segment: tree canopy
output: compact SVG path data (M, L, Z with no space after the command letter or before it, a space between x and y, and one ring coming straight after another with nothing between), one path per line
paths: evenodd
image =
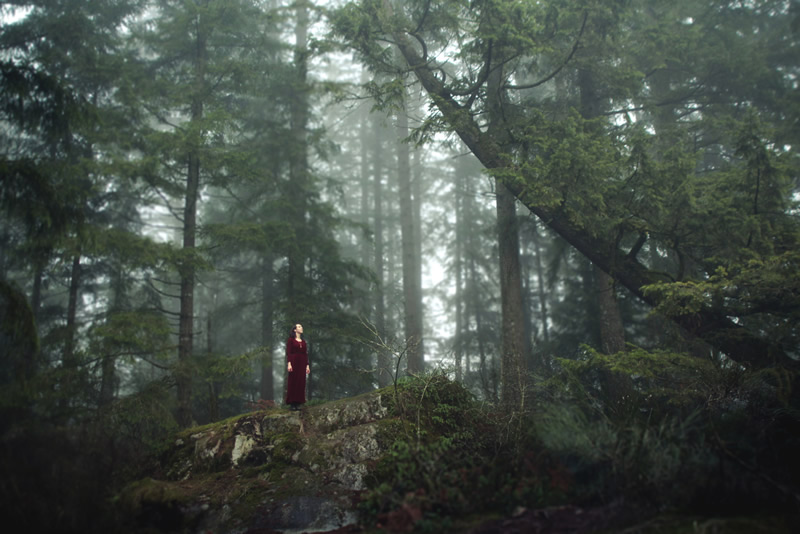
M492 175L498 177L539 219L627 289L739 363L756 366L796 366L797 320L798 224L796 206L797 171L796 138L798 48L788 1L672 3L637 1L609 5L602 2L389 2L369 0L345 5L335 16L335 30L377 73L413 72L429 97L432 110L417 132L422 138L442 129L455 132ZM487 88L491 74L502 67L502 90L509 100L501 128L485 129L492 94ZM581 105L596 107L595 117L588 118L575 112ZM398 63L389 51L396 46L404 58ZM741 31L744 20L758 29Z

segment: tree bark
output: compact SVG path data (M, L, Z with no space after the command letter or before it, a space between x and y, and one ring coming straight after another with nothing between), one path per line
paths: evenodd
M527 378L526 365L528 358L526 352L526 325L523 300L519 232L516 210L516 199L500 179L495 179L498 252L502 317L501 336L501 402L508 411L515 411L523 409ZM503 77L503 67L497 65L490 74L487 83L487 103L489 119L488 132L496 136L502 136L502 125L506 99L502 89ZM501 53L491 61L502 65L503 58Z
M183 259L180 268L180 295L178 361L175 369L177 392L177 422L183 429L193 424L192 408L193 352L194 322L194 290L196 270L194 254L196 249L197 215L197 204L200 188L200 151L202 138L193 139L187 155L187 176L183 220ZM194 59L195 79L194 95L192 97L190 122L196 123L202 120L204 109L203 94L205 86L205 73L207 60L206 37L200 30L197 36L196 55Z
M209 420L213 422L220 420L218 392L218 387L216 381L213 380L213 377L209 377L208 382L208 388L209 400L208 404L209 416ZM206 323L206 327L207 355L210 360L213 356L212 316L209 312Z
M360 174L360 222L365 229L369 228L370 214L370 163L369 159L370 149L370 136L378 134L371 126L369 107L367 102L360 107L361 115L359 123ZM361 240L360 252L361 256L361 264L365 266L370 264L371 247L367 238ZM363 68L361 75L361 83L366 83L369 81L367 68Z
M273 257L268 254L262 258L261 303L261 345L264 352L262 357L261 366L260 399L265 400L274 400L273 351L274 342L273 337L273 319L274 311L273 301L275 297L274 284Z
M301 322L301 315L304 307L299 301L307 297L305 283L305 262L307 255L305 251L305 231L307 211L306 191L309 187L309 176L307 127L309 118L307 73L308 45L308 26L309 22L307 2L300 0L295 5L296 18L295 33L293 94L290 103L290 130L289 163L290 197L288 201L290 213L290 222L295 229L296 246L288 257L288 313L291 323Z
M41 290L44 273L44 269L41 262L37 261L36 264L34 275L33 285L31 297L31 306L34 318L38 320L39 311L41 307Z
M69 373L73 373L77 364L75 360L74 352L77 323L77 312L79 293L81 281L81 259L80 254L76 254L73 258L71 269L70 284L68 294L68 301L66 325L66 336L63 357L63 362Z
M537 295L539 303L540 313L540 320L542 324L542 333L544 342L548 345L550 340L548 323L549 317L547 297L547 293L545 289L545 276L542 264L542 255L538 225L538 221L534 221L532 225L532 238L534 250L534 267L536 272L537 282ZM546 365L546 362L542 362Z
M116 359L110 355L104 355L101 365L101 383L99 401L99 406L102 407L110 405L113 401L115 396L115 391L117 382L116 377L116 367L115 363Z
M180 426L184 428L193 425L192 406L192 365L194 326L194 288L196 267L193 255L196 243L196 230L197 200L199 191L200 173L199 155L194 150L189 156L184 214L183 235L183 249L185 253L181 267L180 282L179 341L178 352L178 361L176 369L177 401L177 419ZM193 107L193 117L198 119L202 114L202 103L196 101Z
M373 263L376 279L376 285L374 295L375 314L374 319L374 325L378 334L385 339L386 335L384 283L385 282L384 271L383 184L383 167L382 163L384 155L382 146L383 130L380 125L377 116L373 116L371 121L373 136L372 150L373 190L373 218L374 250ZM377 356L377 366L376 377L379 387L385 387L393 383L394 369L390 354L385 350L379 348Z
M460 171L461 166L457 165L454 192L455 236L455 251L452 268L454 272L455 290L454 300L455 306L455 319L454 354L455 376L457 382L463 382L463 373L462 364L465 335L464 308L465 295L463 287L464 244L465 238L464 196L463 185L465 178Z
M593 271L595 297L597 301L599 314L599 333L601 350L606 354L613 354L626 350L624 327L614 287L614 280L605 272L595 267Z
M69 400L74 394L73 388L77 374L78 363L75 357L75 341L77 326L77 311L81 278L81 258L79 253L73 256L68 294L68 300L66 324L66 333L62 358L63 375L61 383L62 395L59 404L62 409L66 409L69 405Z
M403 140L408 137L408 113L403 109L398 112L397 118L398 146L398 181L400 201L401 234L402 250L405 338L408 351L407 370L409 374L421 373L424 369L424 356L422 330L422 299L420 283L420 262L415 241L413 204L411 190L410 152L408 143Z

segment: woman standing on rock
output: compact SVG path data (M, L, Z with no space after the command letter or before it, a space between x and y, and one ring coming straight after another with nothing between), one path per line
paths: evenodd
M286 353L288 364L288 371L286 403L291 405L293 411L299 410L300 404L304 404L306 401L305 397L306 375L310 374L310 365L308 359L308 353L307 344L303 337L303 328L301 324L296 324L292 329L291 334L287 341L286 349Z

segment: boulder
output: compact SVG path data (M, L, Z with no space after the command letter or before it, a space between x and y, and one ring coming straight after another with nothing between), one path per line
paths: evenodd
M162 460L161 474L128 486L120 499L124 511L134 528L193 533L300 532L323 532L342 528L356 523L357 517L352 505L361 491L366 490L370 470L386 452L391 440L382 438L390 412L386 405L386 391L379 390L361 396L305 408L298 412L288 412L277 408L243 415L203 427L187 430L175 438Z

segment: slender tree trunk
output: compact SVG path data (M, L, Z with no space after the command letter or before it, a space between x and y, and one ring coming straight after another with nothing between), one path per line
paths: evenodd
M364 104L361 108L361 117L359 123L360 163L360 221L364 228L369 228L370 212L370 163L369 159L370 149L370 136L378 134L371 126L370 114L368 105ZM361 241L361 263L364 267L370 264L370 257L371 249L368 238ZM361 79L361 83L367 83L369 74L366 68L362 68Z
M522 291L519 232L516 211L516 198L506 187L501 180L495 179L496 195L497 230L499 259L502 319L501 364L501 402L507 411L523 410L527 378L525 363L529 359L526 353L526 337ZM504 77L502 67L497 67L491 71L487 81L487 92L489 100L489 132L496 136L502 136L503 109L505 97L501 88ZM492 59L502 65L502 58L498 56Z
M484 304L481 300L480 283L480 278L478 273L474 256L469 257L469 266L470 272L469 281L470 307L474 316L475 322L475 328L478 347L479 365L478 371L483 391L487 398L495 399L491 385L492 379L487 363L487 353L485 335L483 327L484 320L483 315ZM470 373L469 361L467 361L466 372ZM476 250L473 246L471 250Z
M532 372L540 367L540 362L534 360L535 356L533 349L533 345L531 333L534 329L532 308L533 302L532 276L530 262L526 259L532 255L526 242L520 239L520 261L524 330L525 335L523 343L523 352L526 356L525 364L528 371ZM520 222L518 217L518 227Z
M80 254L76 254L73 258L71 270L70 284L68 294L67 321L66 323L67 331L63 356L63 360L65 367L72 368L76 365L74 351L77 324L77 312L79 293L81 281L81 259Z
M540 318L542 325L542 333L544 342L549 344L550 339L549 330L549 318L547 298L547 294L545 288L545 281L544 270L542 264L542 254L538 228L538 220L533 222L532 229L532 235L534 250L534 263L537 279L537 294L539 302L540 314Z
M374 269L377 280L374 294L375 302L375 308L374 325L379 335L385 338L386 334L384 284L384 256L383 171L382 160L384 156L381 141L383 132L376 115L371 119L373 136L372 153L373 183L373 197ZM394 367L390 355L384 350L379 350L377 357L377 380L379 387L386 387L392 383L394 374Z
M608 354L624 350L625 344L625 337L623 325L616 299L615 285L611 277L595 265L593 271L595 303L598 309L599 325L599 338L604 351ZM579 70L578 81L580 92L580 99L581 115L587 119L593 119L599 116L603 109L603 101L596 92L595 72L589 68ZM610 351L606 350L606 346Z
M607 354L613 354L625 350L625 333L615 291L613 278L599 268L594 267L595 295L598 303L599 313L601 350Z
M180 300L178 362L176 368L177 402L177 420L179 425L184 428L193 424L192 403L194 315L194 293L196 266L193 256L196 246L197 218L197 204L200 188L200 150L202 139L197 137L188 151L187 174L183 220L183 249L185 253L180 270ZM203 91L205 84L205 74L207 54L205 37L201 32L197 37L195 64L195 93L192 98L190 121L197 124L203 117Z
M275 295L273 278L274 276L272 255L266 255L262 260L262 270L261 291L262 295L261 310L261 342L263 353L261 365L260 399L265 400L274 400L273 353L273 321L274 307L273 302Z
M455 293L454 297L455 311L454 361L456 382L463 382L462 364L464 337L464 298L463 280L464 246L465 235L464 228L465 224L464 215L464 201L463 182L465 178L460 171L459 165L456 170L454 198L455 228L455 255L452 268L455 275Z
M403 141L408 135L408 117L405 109L397 114L398 150L398 183L401 226L402 260L404 304L404 315L405 337L408 348L407 370L409 374L421 373L424 369L424 357L422 331L422 303L419 270L420 258L417 257L417 249L414 237L414 217L411 185L410 152L408 143Z
M218 397L218 392L217 384L212 377L208 380L209 410L209 420L213 422L220 420ZM209 359L213 357L212 317L209 312L206 323L206 328L207 354Z
M110 354L104 354L101 366L101 381L99 401L99 406L102 407L110 405L115 397L117 384L116 369L116 359L114 355ZM118 266L114 268L112 285L113 299L111 308L109 311L112 315L122 310L125 292L126 292L124 280L125 274L122 268Z
M178 396L178 408L177 417L179 425L185 428L193 424L191 401L193 372L192 365L194 326L194 297L195 267L194 260L191 255L187 254L181 267L180 286L179 336L178 359L176 370L176 380ZM188 176L184 212L183 237L183 249L188 253L194 250L196 245L196 230L197 200L199 191L200 171L199 155L195 152L189 155ZM202 114L202 105L196 102L194 111Z
M485 373L486 350L485 349L482 314L483 307L480 301L480 282L475 260L475 252L481 248L476 242L479 238L477 229L474 223L476 207L473 201L474 191L471 171L465 172L465 193L463 199L463 206L465 229L465 315L466 329L470 329L472 317L475 323L475 338L477 342L479 361L479 376L483 377ZM472 343L469 350L465 352L465 374L468 378L472 372L471 360L472 350Z
M601 349L606 354L613 354L625 350L625 333L622 319L617 301L614 280L595 264L592 269L594 304L596 311L597 331ZM580 96L581 115L587 119L594 119L603 112L603 101L596 91L596 73L588 67L579 71L578 80ZM625 401L632 388L630 377L604 368L601 374L605 398L614 411L619 413L625 405Z
M502 391L501 400L506 409L515 410L523 408L526 379L525 363L528 359L525 354L525 327L519 254L519 242L516 212L516 199L499 180L496 184L497 228L499 244L500 278L502 309L502 349L501 372Z
M419 302L417 303L419 316L419 327L421 339L424 335L423 329L424 317L424 311L422 299L422 214L422 188L423 176L422 151L417 148L412 151L413 157L411 190L412 194L412 218L414 249L414 271L415 279L414 283L419 293ZM421 349L422 357L424 361L424 354Z
M44 272L43 264L40 262L36 262L31 299L31 307L34 318L38 320L39 312L41 305L41 291Z
M306 234L305 230L307 210L306 192L309 186L309 176L307 143L307 127L309 114L308 101L307 69L308 49L308 2L300 0L295 5L296 18L294 58L294 78L293 93L290 103L290 133L289 162L290 196L287 200L291 214L290 221L295 231L297 247L288 257L288 313L291 323L302 322L301 313L306 308L300 300L308 297L305 285L305 261L308 256L306 249L311 243L305 242Z
M64 349L62 359L62 363L64 372L61 384L62 388L62 397L59 403L62 408L66 408L69 404L69 399L73 394L73 389L77 372L78 363L75 354L75 342L77 326L77 311L81 278L81 263L80 254L76 254L73 258L71 269L70 283L68 293L68 299L66 329L66 338L64 344Z
M109 355L104 355L101 366L101 382L99 402L99 406L102 407L110 405L114 401L116 386L116 359Z

